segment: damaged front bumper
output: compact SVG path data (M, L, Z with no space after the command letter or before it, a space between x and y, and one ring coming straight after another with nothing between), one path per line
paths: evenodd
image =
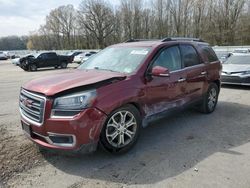
M86 109L74 118L70 119L62 118L61 119L49 118L45 119L43 125L39 126L33 124L23 117L21 119L23 129L26 135L34 142L40 146L50 149L57 150L70 151L74 151L84 153L88 153L96 150L102 128L107 118L106 114L95 108Z

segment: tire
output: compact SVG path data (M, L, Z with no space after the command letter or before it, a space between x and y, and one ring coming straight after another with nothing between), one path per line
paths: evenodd
M67 67L67 63L63 62L61 64L61 68L64 69L68 68Z
M53 68L58 69L58 66L57 65Z
M200 111L203 113L208 114L212 113L215 109L217 105L219 93L219 89L218 87L215 83L211 83L206 94L205 95L202 101L202 104L200 106Z
M37 71L37 66L35 64L31 64L30 66L29 64L29 71L33 71L31 72L36 71Z
M116 154L124 153L130 150L135 144L137 142L141 127L141 119L139 111L132 105L126 105L126 106L119 108L111 113L108 117L102 130L99 143L102 149L111 153ZM124 121L121 119L125 117Z

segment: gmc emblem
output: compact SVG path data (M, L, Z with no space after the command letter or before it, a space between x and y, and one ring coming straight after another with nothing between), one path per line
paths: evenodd
M22 102L23 105L27 107L31 108L33 103L32 101L28 99L24 99Z

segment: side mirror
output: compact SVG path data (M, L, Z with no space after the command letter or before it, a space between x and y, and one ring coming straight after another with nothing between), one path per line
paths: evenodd
M155 66L152 70L152 76L161 77L169 77L170 75L170 73L168 69L161 66Z

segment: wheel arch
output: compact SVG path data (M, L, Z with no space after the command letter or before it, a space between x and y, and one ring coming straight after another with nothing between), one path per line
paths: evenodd
M215 83L217 86L219 90L220 93L221 83L221 81L220 80L216 80L212 82Z

